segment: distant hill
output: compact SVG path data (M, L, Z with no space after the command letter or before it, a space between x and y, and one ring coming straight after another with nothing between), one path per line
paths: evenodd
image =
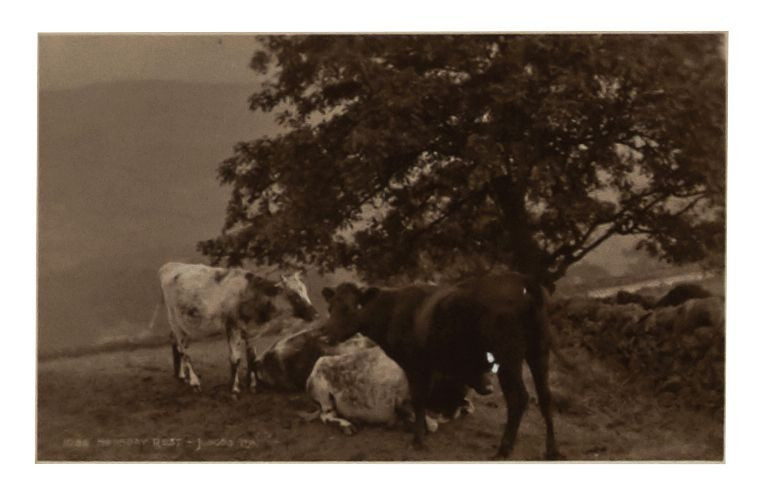
M256 89L247 85L208 84L156 81L96 84L71 90L44 91L39 94L39 311L40 349L75 347L98 338L99 330L129 322L146 324L158 297L156 268L169 259L202 260L195 250L196 242L216 235L221 229L228 192L217 184L216 166L232 153L232 146L238 141L276 132L272 120L248 110L247 98Z

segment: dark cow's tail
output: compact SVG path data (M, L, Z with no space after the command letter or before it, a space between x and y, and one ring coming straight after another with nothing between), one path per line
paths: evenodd
M527 278L525 285L527 294L531 299L532 303L534 318L542 338L546 340L550 350L561 365L566 368L572 370L576 370L576 365L569 361L557 347L552 330L549 319L547 307L549 300L548 294L545 288L534 278Z

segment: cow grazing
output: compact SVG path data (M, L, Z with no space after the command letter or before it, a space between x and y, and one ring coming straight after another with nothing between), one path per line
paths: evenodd
M175 376L188 383L195 391L200 391L201 384L188 354L189 339L205 334L225 331L228 339L231 374L231 391L234 398L240 393L239 372L241 361L241 345L245 342L248 371L247 377L249 388L254 392L256 388L256 379L254 366L256 357L253 339L258 332L275 325L283 325L286 320L292 318L311 321L316 317L316 311L310 302L303 283L297 275L288 278L282 277L278 285L239 268L218 268L197 264L189 264L170 262L159 268L159 277L162 291L162 301L166 307L171 333L172 350Z
M327 288L322 292L330 304L330 315L326 328L332 339L337 340L360 330L379 345L404 371L409 381L411 397L415 413L414 445L422 449L426 430L424 410L436 375L455 377L477 389L485 371L492 367L486 357L489 352L499 366L498 376L507 405L507 422L496 457L510 457L522 417L528 402L528 396L522 377L522 362L527 362L534 379L539 403L546 427L546 458L561 459L555 440L548 375L550 340L544 291L531 277L513 273L474 279L454 285L425 290L415 286L397 289L361 288L348 282L334 288Z

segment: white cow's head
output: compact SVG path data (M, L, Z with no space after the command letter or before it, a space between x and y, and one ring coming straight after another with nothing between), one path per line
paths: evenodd
M294 318L310 322L318 315L311 303L306 292L306 288L298 278L301 287L292 287L293 281L286 285L282 282L277 284L248 272L246 274L247 286L242 296L240 311L241 317L247 321L253 321L258 324L263 324L284 318Z
M311 306L312 303L308 295L307 287L302 280L300 271L295 271L292 275L287 277L283 275L280 275L280 285L284 288L291 290L300 296L302 300Z

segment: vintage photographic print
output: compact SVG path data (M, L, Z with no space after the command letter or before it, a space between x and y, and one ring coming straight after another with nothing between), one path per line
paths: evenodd
M38 226L37 461L288 461L724 461L727 34L722 32L654 33L332 34L40 34L38 38Z

